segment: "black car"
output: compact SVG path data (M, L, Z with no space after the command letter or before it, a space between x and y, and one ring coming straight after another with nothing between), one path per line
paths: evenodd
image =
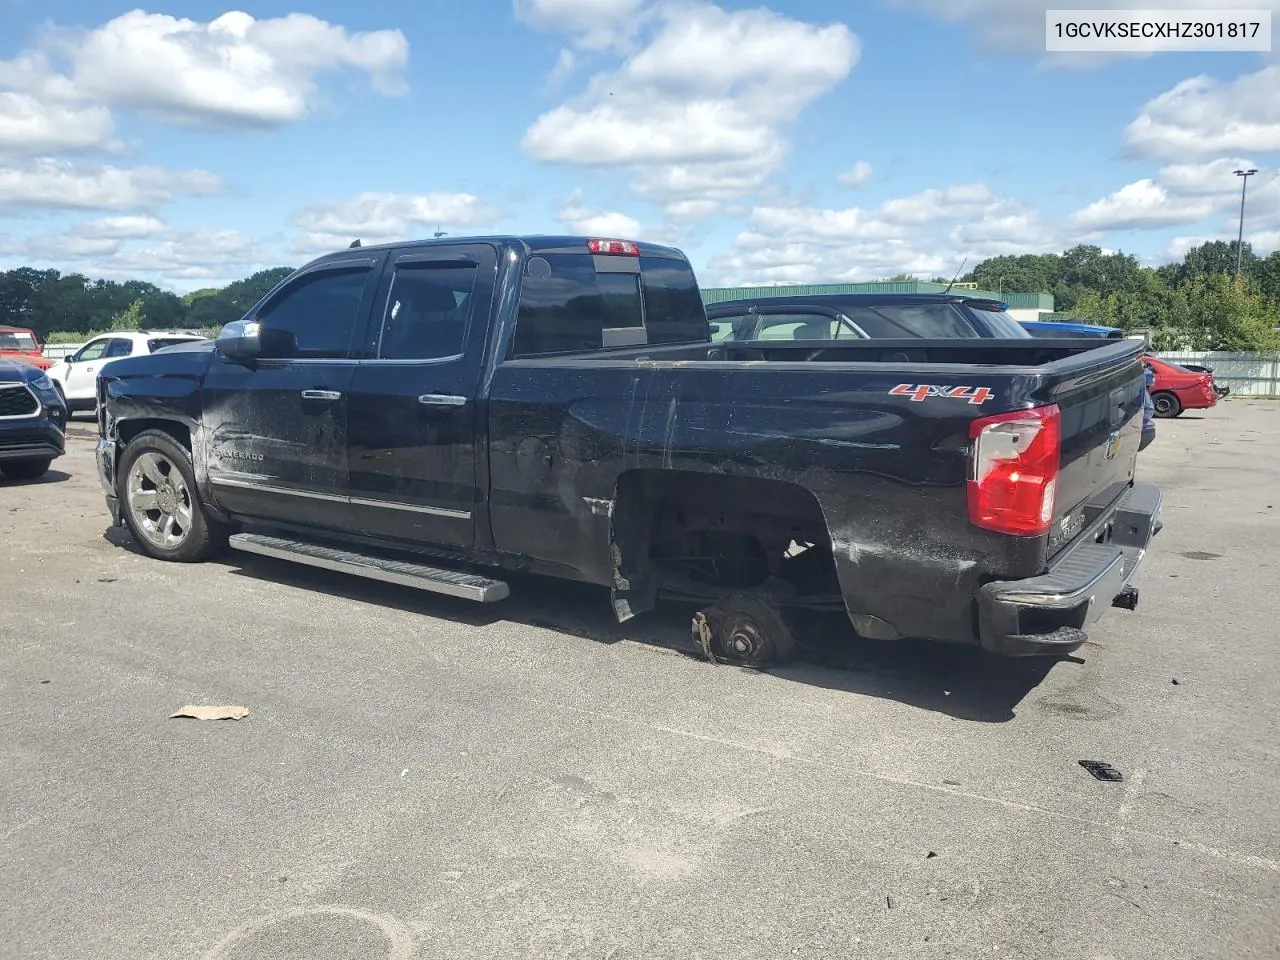
M961 295L933 294L824 294L820 295L772 296L724 301L706 305L714 341L905 339L910 338L955 340L980 338L1027 339L1031 336L1008 312L1005 304L998 301Z
M53 460L64 453L65 445L64 431L67 420L66 407L52 382L43 371L31 364L18 361L0 359L0 473L10 479L35 479L47 472Z

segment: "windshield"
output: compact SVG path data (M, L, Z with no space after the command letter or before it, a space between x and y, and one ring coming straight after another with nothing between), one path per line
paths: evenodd
M30 352L38 349L37 343L31 334L18 331L2 331L0 335L0 349Z

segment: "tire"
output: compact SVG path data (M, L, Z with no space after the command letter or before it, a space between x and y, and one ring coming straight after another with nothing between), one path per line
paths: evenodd
M140 549L152 558L174 562L199 562L211 558L225 546L226 530L206 512L199 498L190 453L168 434L157 430L146 430L130 441L122 454L117 475L117 491L122 516Z
M1162 391L1151 394L1154 408L1154 416L1158 418L1171 418L1179 416L1183 411L1182 405L1176 395L1168 391Z
M44 475L50 468L52 461L51 457L42 459L16 460L0 464L0 471L7 477L14 480L34 480Z

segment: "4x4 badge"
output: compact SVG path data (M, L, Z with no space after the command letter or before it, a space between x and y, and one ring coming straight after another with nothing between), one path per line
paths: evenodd
M922 402L929 397L942 397L954 399L966 399L971 405L982 405L994 395L990 388L982 387L950 386L899 384L889 391L890 395L909 397L912 402Z

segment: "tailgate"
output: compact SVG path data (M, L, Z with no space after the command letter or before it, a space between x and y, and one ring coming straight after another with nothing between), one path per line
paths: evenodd
M1133 479L1141 438L1145 370L1137 354L1129 350L1119 357L1093 357L1098 353L1115 354L1113 349L1102 347L1063 361L1073 368L1050 388L1052 402L1056 402L1060 408L1061 450L1052 527L1048 536L1048 552L1051 557L1072 542L1096 516L1119 498Z

